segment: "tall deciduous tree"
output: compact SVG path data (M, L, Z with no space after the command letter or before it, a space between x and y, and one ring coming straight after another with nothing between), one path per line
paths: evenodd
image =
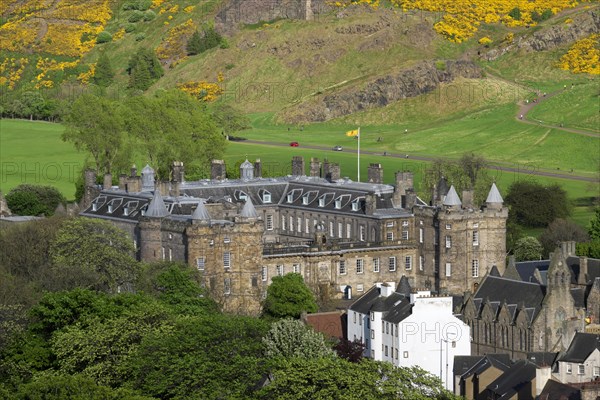
M126 233L107 222L95 219L81 218L74 218L65 222L57 234L56 239L52 244L51 251L52 258L56 272L64 275L65 280L76 279L82 284L98 290L113 292L120 290L131 290L138 276L140 267L134 256L134 250L132 242Z
M283 276L274 277L271 284L268 288L263 311L266 316L277 318L285 318L290 317L295 318L299 318L302 312L317 312L317 305L314 296L304 282L302 275L295 273L291 273Z
M63 134L62 139L73 143L78 150L83 150L90 153L95 163L96 172L112 173L113 167L125 158L127 146L124 128L124 122L117 104L107 99L89 94L84 94L74 101L72 108L65 121L67 128Z
M589 237L586 231L580 226L571 220L563 219L555 219L540 236L540 242L543 246L544 256L548 256L550 252L554 251L560 242L567 241L585 242L589 240Z
M541 244L535 237L529 236L525 236L517 241L515 245L514 254L517 261L525 261L538 260L541 258L543 249Z
M514 221L519 224L528 227L546 227L554 220L560 218L566 218L570 213L570 206L567 197L566 191L556 184L549 186L544 186L536 182L528 181L517 181L511 185L505 198L506 203L509 205L509 219Z

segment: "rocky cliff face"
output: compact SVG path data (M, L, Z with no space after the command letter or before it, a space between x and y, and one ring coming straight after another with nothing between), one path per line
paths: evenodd
M270 21L278 19L291 19L312 20L317 16L330 10L325 0L229 0L224 3L215 18L215 26L217 30L223 33L230 34L239 28L240 25L247 24L254 24L263 21Z
M309 105L302 104L295 109L287 112L284 118L289 123L313 122L324 121L372 108L382 107L392 102L403 99L413 97L433 91L442 83L448 83L459 77L470 78L482 78L482 71L477 65L469 61L449 61L443 62L423 61L411 68L404 70L397 74L384 76L366 84L363 88L355 88L335 94L327 95Z
M495 60L507 52L516 50L531 51L539 51L550 50L571 43L588 36L593 33L598 33L600 30L600 10L597 8L573 17L573 22L569 24L554 25L540 30L528 36L521 37L516 43L496 49L491 50L484 55L484 58L489 61Z

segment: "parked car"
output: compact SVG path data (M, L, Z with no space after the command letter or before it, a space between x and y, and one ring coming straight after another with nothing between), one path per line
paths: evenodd
M295 141L293 142L291 142L290 145L292 147L298 147L299 145L299 143Z
M335 151L341 151L343 150L342 146L336 145L338 146L334 146L333 149Z

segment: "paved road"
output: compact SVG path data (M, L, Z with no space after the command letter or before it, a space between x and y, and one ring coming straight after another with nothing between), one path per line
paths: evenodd
M549 171L543 171L531 166L508 166L489 163L488 169L507 172L511 172L531 175L565 179L578 181L591 182L600 182L600 177L593 177L581 176L570 173L560 173ZM423 155L410 155L395 153L386 153L385 156L380 152L361 150L361 154L374 155L384 157L388 157L431 162L441 158ZM289 144L285 143L250 140L235 141L238 143L257 144L262 145L282 147L289 147ZM305 149L323 150L325 151L329 150L336 153L329 147L310 145L304 145L300 144L300 148ZM344 149L343 152L356 154L357 151L353 149Z

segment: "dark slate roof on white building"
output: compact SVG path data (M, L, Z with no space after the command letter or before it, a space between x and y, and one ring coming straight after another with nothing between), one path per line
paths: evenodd
M590 355L596 349L600 350L600 335L589 333L583 333L577 332L573 338L567 350L558 360L559 361L578 363L583 363Z

